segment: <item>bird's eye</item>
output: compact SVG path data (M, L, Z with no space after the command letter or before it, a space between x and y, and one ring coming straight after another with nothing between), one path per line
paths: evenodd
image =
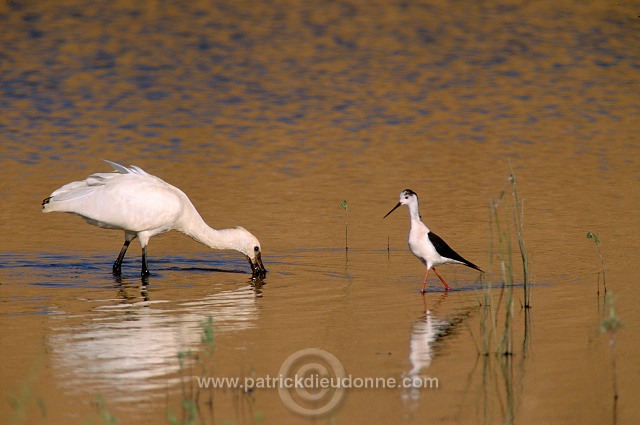
M254 250L256 253L260 251L260 249L257 245L256 247L255 245Z
M407 196L405 196L405 199L409 199L409 197Z

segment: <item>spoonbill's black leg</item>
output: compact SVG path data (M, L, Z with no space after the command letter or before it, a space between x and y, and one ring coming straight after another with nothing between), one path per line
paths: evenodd
M116 275L121 275L121 268L122 262L127 251L128 247L130 243L130 240L125 239L125 241L117 258L113 265L113 274Z
M149 269L148 271L147 256L147 248L146 246L142 248L142 265L141 276L149 276L150 274Z

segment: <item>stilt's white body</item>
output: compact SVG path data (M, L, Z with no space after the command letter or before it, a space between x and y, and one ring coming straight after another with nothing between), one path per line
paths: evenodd
M408 240L410 251L429 269L435 266L446 264L464 264L463 262L440 255L436 248L429 238L430 229L422 222L419 212L417 197L414 202L407 203L410 214L410 228Z
M254 271L258 268L264 271L260 258L261 250L259 241L249 232L241 227L219 230L209 227L201 217L187 196L178 188L154 176L135 166L128 168L112 162L105 161L115 168L115 172L91 174L87 179L70 183L54 191L42 204L43 212L59 211L80 215L89 223L102 228L124 230L126 244L137 237L143 249L143 255L151 237L173 230L185 233L197 241L214 249L231 249L239 251L247 257Z

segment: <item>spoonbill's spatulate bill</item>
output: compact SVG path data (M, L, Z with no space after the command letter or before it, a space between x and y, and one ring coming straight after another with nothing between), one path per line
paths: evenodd
M425 290L428 274L431 268L443 284L446 290L452 289L444 280L437 271L435 266L446 264L461 264L482 272L478 266L465 259L456 252L442 239L430 230L422 221L419 213L418 198L417 194L410 189L406 189L400 193L400 200L396 206L382 218L385 218L402 205L408 205L410 216L410 227L408 243L411 251L415 256L423 262L427 268L422 287L422 294Z
M56 190L42 201L43 212L65 212L80 215L89 223L102 228L123 230L125 238L124 244L113 266L113 274L121 275L121 264L131 241L137 237L142 247L142 276L149 275L147 260L147 247L151 237L176 229L210 248L236 250L244 254L250 263L254 279L266 276L266 270L261 259L261 244L255 236L242 227L218 230L212 228L205 223L188 197L179 189L135 166L127 167L106 160L116 171L105 173L95 173L83 180L69 183Z

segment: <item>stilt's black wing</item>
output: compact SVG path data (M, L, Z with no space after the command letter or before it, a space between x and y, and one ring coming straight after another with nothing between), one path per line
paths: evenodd
M443 257L458 261L469 267L477 270L483 272L478 266L465 259L451 248L444 240L431 231L428 232L428 237L431 242L434 246L437 252Z

